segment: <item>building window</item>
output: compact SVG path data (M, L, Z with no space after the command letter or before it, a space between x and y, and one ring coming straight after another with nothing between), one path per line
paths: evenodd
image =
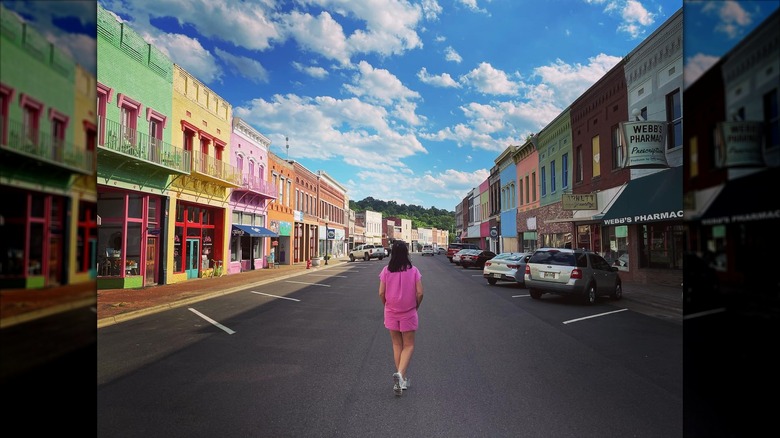
M576 157L575 161L576 169L575 178L576 176L576 182L581 182L584 180L583 157L582 147L580 144L576 149Z
M79 205L78 231L76 257L76 268L77 272L87 272L97 265L97 237L96 204L93 202L88 202L82 201Z
M51 125L51 143L53 150L53 158L58 161L62 161L65 145L66 133L69 117L51 108L49 110L49 117Z
M541 181L540 179L541 191L541 196L544 197L546 196L546 169L543 165L540 170L540 175Z
M619 125L614 125L611 130L611 137L612 165L612 170L620 169L623 161L623 149L621 143L621 137Z
M555 160L550 161L550 179L551 193L555 193L556 191L556 175Z
M9 107L13 97L14 91L13 89L1 83L0 84L0 144L8 144L9 116Z
M134 100L121 93L117 95L118 100L117 104L120 109L121 138L125 146L136 146L136 139L137 121L141 108L140 102Z
M103 145L105 144L105 132L106 118L107 104L111 99L113 89L97 82L97 106L96 106L98 126L98 144Z
M569 177L568 172L568 153L566 153L562 155L562 183L561 185L563 189L569 188L568 187L568 181Z
M598 134L597 136L593 137L591 141L592 145L592 167L593 165L592 177L600 177L600 142Z
M25 146L34 146L38 144L39 126L41 113L44 107L43 103L36 100L25 94L20 95L20 102L23 112L23 125L24 141L21 143Z
M666 109L668 126L667 143L667 149L670 149L682 146L682 115L681 94L679 88L666 96Z
M531 176L531 187L532 195L531 199L534 203L537 199L537 191L536 174L534 171Z
M768 149L780 147L780 117L778 113L778 89L775 88L763 96L764 125L765 131L764 135L766 148Z

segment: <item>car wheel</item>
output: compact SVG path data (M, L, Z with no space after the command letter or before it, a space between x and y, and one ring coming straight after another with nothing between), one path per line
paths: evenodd
M489 285L495 285L497 282L498 281L494 278L488 278L487 281Z
M353 254L349 254L349 258L351 262L354 262L355 260L355 256Z
M466 265L462 265L460 266L464 269L467 269L467 266Z
M384 259L383 258L385 257L381 256L379 258L380 261Z
M542 294L540 291L536 290L529 290L529 293L532 299L537 299L537 300L541 298Z
M622 283L618 282L615 287L615 289L611 295L612 300L620 300L622 297Z
M595 303L596 299L596 291L595 286L592 282L586 290L585 299L585 303L589 305L593 305Z
M370 257L368 253L364 253L364 258L363 256L364 261L369 261L370 259Z

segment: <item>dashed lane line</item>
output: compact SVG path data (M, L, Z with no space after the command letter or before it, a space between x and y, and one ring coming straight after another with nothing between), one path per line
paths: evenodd
M629 309L621 309L613 311L580 318L575 319L562 322L564 323L562 324L567 324L584 320L603 316L628 310Z
M250 292L255 294L262 295L270 297L284 299L293 301L300 302L300 300L283 296L274 295L255 291L250 291Z

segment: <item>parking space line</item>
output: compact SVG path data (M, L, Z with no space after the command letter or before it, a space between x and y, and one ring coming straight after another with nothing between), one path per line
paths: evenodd
M347 278L347 276L339 275L335 275L317 274L310 274L311 276L328 277L334 277L343 278Z
M300 302L300 300L283 296L273 295L265 293L253 291L250 291L250 292L255 294L268 296L270 297L284 299L293 301Z
M726 311L726 308L714 308L716 309L712 309L705 311L703 311L686 315L682 316L684 320L700 317L706 316L714 314L721 313Z
M317 283L303 282L294 281L286 280L286 282L290 283L294 283L301 284L319 286L326 287L330 287L330 285L321 284Z
M210 323L221 329L229 334L233 334L236 332L232 330L219 323L199 312L193 308L188 308L188 309Z
M620 309L618 310L612 311L580 318L575 319L567 321L564 321L563 324L568 324L573 322L577 322L588 319L592 318L599 317L615 313L622 312L627 310L629 309Z
M510 296L513 298L522 297L528 297L531 295L529 294L526 294L522 295L514 295Z

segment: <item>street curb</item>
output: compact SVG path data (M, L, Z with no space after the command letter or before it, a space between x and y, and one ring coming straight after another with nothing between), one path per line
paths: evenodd
M0 329L4 329L14 325L49 316L59 313L90 306L96 306L97 302L96 297L73 301L68 303L56 305L28 312L22 313L18 315L5 317L0 320Z
M253 287L259 286L294 277L301 275L306 274L306 270L289 274L226 289L203 294L198 296L180 300L171 303L163 304L139 310L100 319L97 322L97 329L106 327L147 315L184 306L219 296L226 295ZM318 270L328 269L340 265L340 263L335 265L321 266L311 269Z

